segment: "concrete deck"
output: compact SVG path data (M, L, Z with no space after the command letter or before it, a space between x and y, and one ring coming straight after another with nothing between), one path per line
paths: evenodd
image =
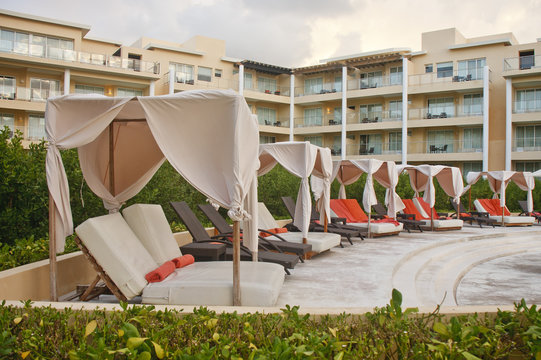
M528 304L541 304L541 226L496 228L465 225L462 230L435 232L403 232L398 236L353 241L355 245L335 248L297 266L286 279L276 306L299 305L303 308L339 308L345 310L355 308L381 306L388 304L392 289L396 288L403 293L403 305L431 307L440 304L447 306L486 305L510 305L524 297Z

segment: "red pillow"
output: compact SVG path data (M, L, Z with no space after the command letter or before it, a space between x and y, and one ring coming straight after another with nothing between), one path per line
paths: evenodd
M289 231L285 228L274 228L270 229L267 229L268 232L275 234L283 233L287 233ZM260 232L259 236L260 235L262 237L272 236L271 234L264 232Z
M191 264L194 263L195 259L194 259L193 255L189 254L185 254L180 257L175 258L170 261L173 262L176 268L181 268Z
M155 282L160 282L165 279L165 278L175 271L175 264L171 261L167 261L156 269L150 272L145 275L145 279L150 283Z

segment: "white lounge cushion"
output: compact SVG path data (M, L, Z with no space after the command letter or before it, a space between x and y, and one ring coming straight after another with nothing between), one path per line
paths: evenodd
M144 277L147 273L157 268L158 265L137 238L120 213L115 213L107 215L88 219L76 228L76 232L83 243L126 298L130 299L140 294L147 283Z
M339 246L341 242L341 237L339 234L319 232L308 232L307 237L307 243L312 245L312 251L318 253L329 250L333 247ZM276 221L264 203L260 202L258 204L258 228L263 229L269 229L280 228ZM288 232L286 233L278 233L279 236L288 241L296 243L303 243L302 232Z
M372 222L371 221L370 228L371 233L376 234L381 234L396 233L402 231L403 227L403 223L396 224L388 222L382 222L378 223ZM369 227L367 222L362 223L347 223L348 227L350 225L355 226L366 229Z
M161 206L156 204L135 204L121 211L127 223L137 236L140 241L156 262L160 265L172 259L182 256L181 252L172 232L169 224Z
M341 237L339 234L319 232L308 232L307 237L307 243L312 245L312 251L316 253L320 253L328 250L332 248L340 245L341 241ZM294 243L303 243L303 238L301 232L289 232L285 233L279 233L278 235L287 241Z
M534 217L526 216L503 216L504 224L508 224L510 225L514 224L529 225L533 225L536 219ZM475 207L478 212L488 212L477 199L473 202ZM489 215L489 218L496 220L501 225L502 217L498 215Z
M463 220L457 219L444 219L442 220L436 219L433 220L434 224L434 228L437 229L444 229L451 228L453 229L458 228L462 228L463 226ZM423 227L431 227L431 220L420 220L424 223Z
M187 267L179 269L162 282L149 284L143 291L142 298L142 303L155 304L209 305L231 306L233 297L232 278L232 262L197 262ZM240 269L241 302L243 306L273 306L277 300L283 283L285 274L282 266L273 263L255 262L246 262L242 261Z

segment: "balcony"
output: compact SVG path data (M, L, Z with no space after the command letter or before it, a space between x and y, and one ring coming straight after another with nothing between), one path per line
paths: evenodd
M341 83L332 82L330 83L324 83L320 85L316 86L306 87L295 87L295 96L298 97L313 95L333 94L342 92L342 88Z
M333 113L328 115L325 115L319 118L309 118L301 117L295 118L295 128L323 127L331 127L336 126L342 124L341 119L335 117ZM338 127L336 131L341 131Z
M529 56L524 56L504 59L504 71L519 71L530 70L539 71L541 68L541 56L537 55L527 55Z
M63 61L72 63L87 64L95 65L99 66L129 70L136 72L159 74L160 67L158 62L148 62L136 59L126 59L116 56L84 52L66 49L47 47L46 49L40 45L29 45L26 43L19 43L15 42L13 49L0 42L0 53L4 53L27 56L36 58L40 58Z
M400 72L398 75L386 76L381 76L373 77L366 79L361 78L357 79L351 79L347 81L347 90L358 90L371 89L392 86L402 86L402 75Z
M537 138L530 137L526 137L526 138L515 139L513 140L512 149L513 152L528 152L541 151L541 139Z
M401 143L396 143L372 142L367 143L357 143L347 144L347 156L356 156L358 155L372 157L370 156L387 155L399 155L402 153L401 148Z
M347 113L347 124L365 124L387 122L402 122L402 116L401 111L393 111L386 110L382 111L355 112Z
M514 102L513 113L518 114L522 113L541 112L541 99L535 99L537 100L516 101Z
M282 96L289 97L290 95L290 87L286 87L274 86L267 89L263 87L245 87L244 90L246 91L250 91L257 92L263 94ZM238 88L238 83L236 86L237 90Z
M1 107L5 109L19 110L41 112L45 112L45 103L48 98L62 95L61 90L41 89L35 89L23 87L12 88L4 87L3 90L0 94L0 99Z
M289 129L289 118L279 118L279 119L275 121L267 120L258 121L260 125L266 126L270 126L274 127L283 128Z
M408 160L415 161L478 161L482 160L482 139L475 139L472 141L454 140L440 141L430 141L408 142Z
M232 89L238 91L238 82L231 79L224 79L220 77L214 77L207 81L194 79L192 74L188 74L181 72L177 72L175 75L175 85L180 90L202 89ZM164 78L168 80L166 83L169 83L170 74L169 72L164 75Z

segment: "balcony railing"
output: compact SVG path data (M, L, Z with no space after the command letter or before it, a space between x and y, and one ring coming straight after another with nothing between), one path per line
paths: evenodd
M426 119L432 119L464 117L481 116L483 115L482 106L460 106L446 107L442 109L434 108L416 108L408 110L408 118L413 120Z
M459 70L444 72L436 72L410 75L408 79L408 86L414 86L427 85L445 83L458 83L474 81L479 80L483 80L483 67L479 67L471 70ZM491 76L489 72L489 81Z
M309 87L295 87L295 96L301 96L314 95L334 93L342 93L342 88L341 83L331 82L333 83L324 83L320 85Z
M382 111L356 112L351 112L347 114L347 124L358 124L360 123L365 124L382 122L393 121L402 121L402 115L401 111L391 111L386 110Z
M298 128L312 127L327 126L340 125L342 124L341 119L337 118L332 114L328 115L325 115L319 118L310 118L308 119L304 117L299 117L294 119L295 127Z
M541 99L536 99L538 100L517 101L514 102L514 108L513 112L516 113L540 112L541 112Z
M258 123L261 125L273 126L276 127L289 128L289 118L280 118L276 120L258 120Z
M0 52L22 55L33 57L44 58L69 62L76 62L84 64L90 64L107 67L115 68L119 68L141 72L159 74L160 68L158 62L151 62L135 59L124 59L120 57L101 54L91 53L65 49L48 47L46 52L41 45L36 45L20 44L23 46L18 46L18 43L15 43L14 50L7 46L0 46Z
M403 81L402 78L402 74L397 75L387 76L381 76L365 79L351 79L347 81L347 89L350 90L368 89L375 88L391 86L401 86Z
M524 56L509 58L504 59L504 71L521 70L526 70L534 68L539 68L541 65L541 56L537 55L527 55L529 56Z
M258 85L256 83L255 86L250 87L246 87L244 88L245 90L258 92L266 94L275 95L286 96L290 96L290 87L286 87L274 86L268 88L256 86ZM238 89L238 84L237 87Z
M17 87L16 90L12 88L4 88L3 92L0 95L0 99L7 100L37 101L42 102L46 101L48 98L61 95L63 93L59 90L51 90L35 89L23 87Z
M401 154L401 143L395 143L374 142L372 143L355 143L347 145L347 155L388 155Z
M473 141L454 140L442 141L430 141L408 142L408 153L415 154L431 154L454 153L478 153L482 152L482 141L478 138Z
M220 89L229 89L238 90L238 81L234 81L230 79L225 79L218 77L214 77L209 81L198 80L193 78L190 73L190 76L186 76L186 74L181 72L177 72L175 78L175 83L188 85L192 86L197 89L203 88ZM169 72L163 76L168 80L169 80Z
M541 151L541 139L532 137L524 137L526 138L514 139L513 142L512 147L512 151L517 152Z

